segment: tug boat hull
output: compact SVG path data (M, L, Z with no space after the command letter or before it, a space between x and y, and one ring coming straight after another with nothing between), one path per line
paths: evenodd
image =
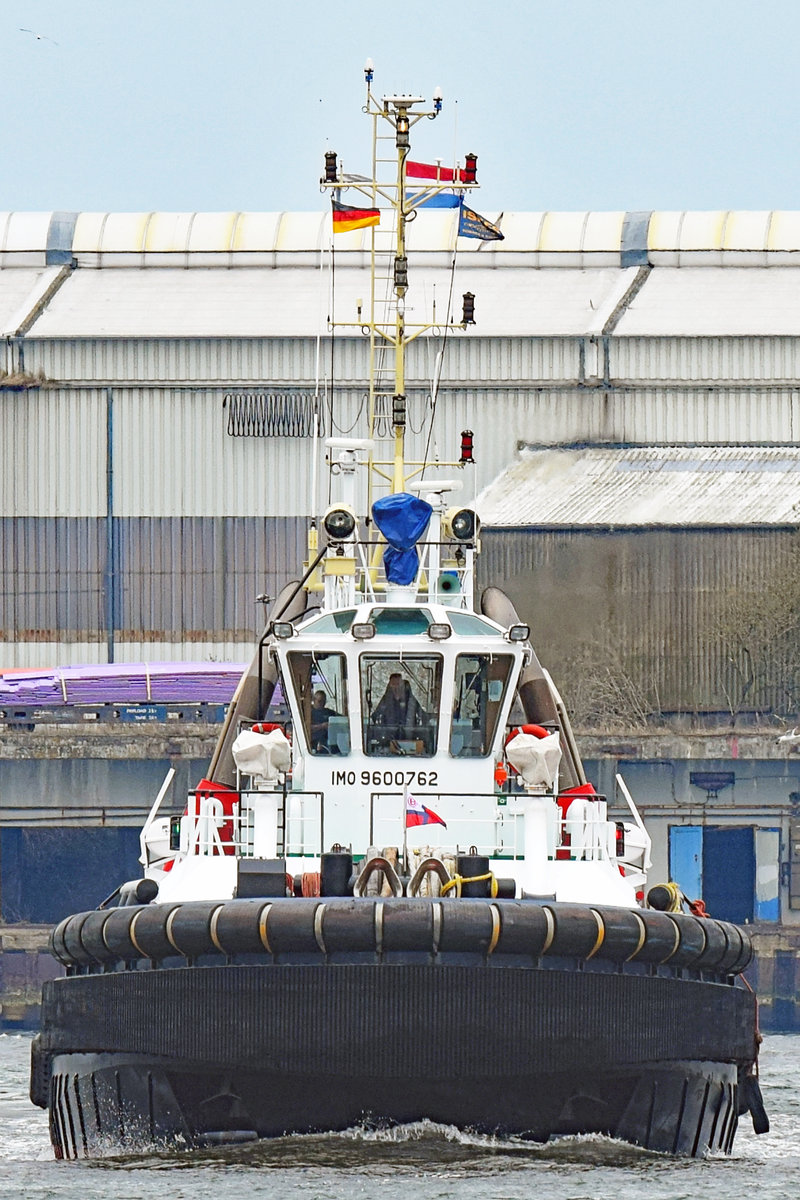
M521 952L521 931L538 927L544 909L531 902L360 901L262 903L261 929L265 907L291 916L295 933L270 954L176 956L127 962L100 974L75 974L45 985L42 1033L34 1049L32 1099L50 1107L53 1145L62 1158L91 1157L157 1145L195 1146L345 1128L364 1122L401 1123L425 1119L465 1128L543 1139L560 1134L605 1133L654 1150L692 1155L731 1148L740 1107L739 1076L754 1060L755 1001L727 972L737 935L739 959L750 954L734 927L713 921L707 941L698 942L696 919L649 913L650 953L647 938L638 952L646 959L663 956L664 933L679 932L675 964L616 960L630 946L618 931L635 915L603 909L608 936L596 953L549 954L530 935L527 955ZM355 906L372 927L385 922L393 949L347 949L336 936L337 921ZM562 943L578 946L593 910L552 904ZM481 932L492 907L499 915L500 933L491 951ZM417 932L435 926L434 909L441 908L440 945L436 948ZM449 917L459 921L458 949L445 950Z

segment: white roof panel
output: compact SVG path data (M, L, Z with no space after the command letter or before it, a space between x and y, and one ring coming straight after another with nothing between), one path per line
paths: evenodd
M797 336L800 331L800 267L787 266L764 269L756 267L661 267L655 268L620 320L615 332L619 336Z
M528 449L478 496L475 505L484 525L506 527L590 528L800 526L800 447L737 446L724 448L656 447L620 449Z
M57 292L29 334L30 338L98 337L312 336L324 329L328 308L329 273L310 265L277 270L257 267L235 271L214 267L189 271L171 267L155 267L140 271L109 269L75 271ZM499 271L470 263L457 269L453 317L460 320L462 292L471 291L476 295L476 331L483 336L537 336L582 335L618 281L620 272L612 268L568 271L556 269ZM408 296L409 321L429 320L434 294L441 320L450 286L450 271L433 267L410 271L411 285ZM336 319L357 321L356 299L366 304L370 293L368 269L336 265Z
M43 266L39 268L28 268L24 267L0 269L0 334L12 335L30 311L39 293L38 285L43 275L52 273Z

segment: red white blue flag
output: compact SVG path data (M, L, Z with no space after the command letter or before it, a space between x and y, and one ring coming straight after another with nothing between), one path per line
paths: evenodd
M409 793L406 797L406 815L405 822L406 828L430 824L440 824L446 828L446 822L432 810L424 806Z

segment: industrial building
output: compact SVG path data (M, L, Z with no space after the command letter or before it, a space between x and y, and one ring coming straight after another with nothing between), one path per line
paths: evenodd
M634 657L671 722L663 729L583 730L583 749L601 789L611 792L617 769L627 778L657 834L653 880L670 872L716 896L718 914L757 923L764 945L760 982L775 1022L798 1022L795 929L800 915L800 757L775 741L789 713L777 691L754 707L732 703L730 667L709 629L732 580L762 574L792 544L800 521L800 213L487 213L505 233L503 242L457 241L453 211L420 211L409 235L409 318L439 322L410 346L407 383L410 457L426 457L452 477L464 430L473 431L476 462L458 465L464 501L475 494L484 524L482 580L507 586L557 680L579 633L589 629ZM242 659L262 621L264 595L274 595L304 559L307 520L325 507L324 439L352 429L365 403L370 349L359 322L370 299L370 231L331 237L328 214L0 214L0 319L5 355L0 382L0 667L158 659ZM22 792L47 805L61 789L54 762L33 757L15 734L0 768L11 784L17 830ZM125 815L100 816L102 786L86 777L86 821L99 830L135 826L136 797L125 788ZM461 294L475 296L475 324L461 329ZM734 854L742 871L721 870ZM329 318L350 325L331 335Z

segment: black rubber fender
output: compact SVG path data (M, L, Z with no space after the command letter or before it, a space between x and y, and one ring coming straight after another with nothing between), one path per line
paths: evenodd
M382 928L382 951L387 952L412 951L433 953L434 943L434 905L428 900L396 900L391 904L383 903L380 924Z
M586 959L595 955L603 944L604 934L602 919L597 911L589 906L583 905L559 903L545 906L551 913L554 923L553 939L544 952L548 955Z
M67 949L64 940L64 935L67 927L71 921L76 919L73 917L67 917L57 924L51 932L48 941L48 947L50 954L65 966L74 965L74 961L71 955Z
M697 967L706 952L707 939L704 927L706 922L688 914L678 913L662 914L677 926L679 933L679 943L675 952L668 960L670 966L690 967ZM714 957L714 948L712 944L711 957Z
M742 1104L745 1111L750 1111L754 1132L758 1135L768 1133L770 1129L770 1122L766 1112L758 1078L753 1074L747 1074L742 1081Z
M322 902L316 898L294 898L272 903L265 920L266 937L269 944L270 952L278 956L285 954L321 954L321 949L315 930L315 915Z
M636 911L645 928L644 944L630 961L655 965L671 961L680 944L680 932L677 926L665 913L648 909L637 909Z
M377 943L375 917L376 903L373 899L362 898L349 900L338 899L334 902L323 902L323 912L316 918L326 953L333 954L342 952L359 953L376 953Z
M606 959L617 963L634 960L646 944L647 929L638 910L615 907L592 906L599 915L603 925L603 940L596 953L595 957Z
M136 952L136 957L140 959L146 958L157 962L175 955L177 951L169 939L168 930L173 915L181 906L178 902L173 903L154 905L150 904L139 907L128 928L128 936Z
M84 945L82 934L83 929L92 915L91 912L78 914L64 922L61 936L61 940L65 954L69 957L70 962L79 965L92 965L95 961L94 956Z
M115 961L133 962L143 957L140 951L130 937L130 927L138 913L143 910L143 906L125 906L110 910L108 917L103 927L102 937Z
M211 927L215 913L223 907L223 901L208 901L184 903L172 910L165 925L166 935L172 950L191 960L204 955L221 953L212 938ZM137 941L139 927L137 922Z
M89 912L81 927L80 938L83 947L95 963L108 964L118 961L118 957L115 952L110 949L104 937L105 926L115 909L105 909Z
M461 900L436 902L435 908L440 914L440 924L438 940L438 950L447 953L472 953L488 955L499 939L500 925L498 905L462 898Z
M747 933L729 922L718 922L724 932L728 947L725 956L720 960L719 968L731 974L739 974L746 969L752 959L753 953L752 941Z
M497 901L495 905L500 917L500 933L495 953L530 957L535 959L541 956L550 944L554 931L554 922L550 910L529 901L509 901Z
M224 902L217 913L211 917L210 933L213 933L214 944L220 952L230 956L238 954L265 954L271 951L261 935L265 932L265 924L272 906L268 900L260 899L240 899Z

